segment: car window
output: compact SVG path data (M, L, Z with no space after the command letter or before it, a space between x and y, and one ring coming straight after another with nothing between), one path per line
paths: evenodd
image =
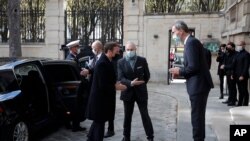
M20 76L28 75L29 71L38 71L37 66L33 64L29 64L21 66L20 66L16 68L15 69L15 74L22 75Z
M67 81L78 81L79 79L79 75L75 68L73 66L64 64L49 64L51 65L46 65L44 66L46 73L47 77L49 78L52 83Z
M0 74L0 94L5 94L3 93L14 91L19 89L17 82L14 75L12 71L1 71Z
M26 79L27 79L28 75L31 74L35 74L31 72L34 72L38 74L37 77L42 80L41 74L39 69L37 65L33 64L26 64L24 65L23 65L15 67L15 69L14 69L18 84L21 85L22 81Z

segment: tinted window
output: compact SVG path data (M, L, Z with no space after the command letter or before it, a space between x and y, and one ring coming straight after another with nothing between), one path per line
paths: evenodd
M49 78L51 82L55 82L72 81L78 81L79 79L79 74L78 74L79 72L73 67L69 65L65 65L61 64L60 65L56 64L57 65L46 65L45 67L45 71L48 73L46 74L48 78Z
M3 93L12 91L20 89L18 87L18 85L14 75L12 71L1 71L0 74L0 93L3 94Z

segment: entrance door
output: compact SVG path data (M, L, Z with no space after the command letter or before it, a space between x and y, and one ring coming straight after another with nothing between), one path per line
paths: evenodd
M168 53L169 52L168 56L169 60L168 66L168 70L173 67L180 67L180 68L184 67L184 59L183 54L184 48L184 44L180 41L173 40L172 36L172 32L170 28L169 33L169 49ZM174 80L171 75L172 74L168 73L169 78L168 80L168 84L170 84ZM189 29L190 35L195 36L195 29L193 28L191 29ZM177 78L179 79L183 79L183 77L181 76L179 77Z

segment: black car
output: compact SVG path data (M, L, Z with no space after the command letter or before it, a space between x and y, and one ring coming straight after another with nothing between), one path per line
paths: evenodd
M54 124L55 122L62 121L66 118L70 117L75 105L76 99L76 91L80 82L79 70L73 61L59 60L20 60L0 66L0 141L26 141L30 140L32 134L42 128L49 124Z

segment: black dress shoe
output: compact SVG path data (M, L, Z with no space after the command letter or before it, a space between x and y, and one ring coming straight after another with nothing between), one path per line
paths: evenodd
M236 105L235 102L232 102L228 103L228 106L235 106Z
M220 96L219 99L223 99L223 96Z
M115 135L115 132L113 131L106 131L108 132L104 135L104 139L105 138L111 137Z
M72 132L83 131L87 130L86 129L85 127L79 127L81 126L73 128L72 127Z
M126 137L123 137L122 141L130 141L130 138Z
M152 139L148 139L148 141L155 141Z
M228 100L226 101L221 102L224 104L228 104L230 102Z

